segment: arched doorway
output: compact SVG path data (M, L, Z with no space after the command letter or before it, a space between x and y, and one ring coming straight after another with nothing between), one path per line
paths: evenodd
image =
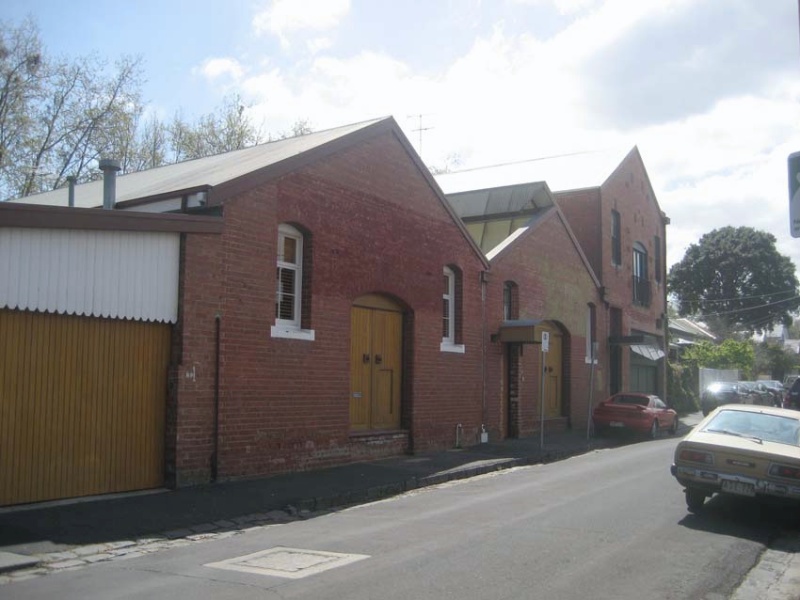
M351 354L350 427L355 431L399 429L401 422L403 308L392 299L376 294L368 294L355 300L351 309Z

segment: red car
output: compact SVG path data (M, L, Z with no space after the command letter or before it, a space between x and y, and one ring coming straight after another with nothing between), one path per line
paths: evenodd
M629 430L639 433L647 434L654 439L658 436L660 430L665 430L672 434L676 433L678 424L677 412L666 405L658 396L642 393L634 393L628 392L615 394L595 408L593 415L595 431L599 433L610 430Z

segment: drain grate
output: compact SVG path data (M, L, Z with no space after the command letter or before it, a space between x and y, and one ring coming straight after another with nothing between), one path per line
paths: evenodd
M282 547L276 547L271 549L239 557L203 565L209 567L237 571L255 574L297 579L349 564L369 557L368 555L339 553Z

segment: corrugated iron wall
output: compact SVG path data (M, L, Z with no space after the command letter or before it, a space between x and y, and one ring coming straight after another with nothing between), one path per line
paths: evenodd
M180 255L180 235L176 233L33 229L0 227L0 308L149 321L176 322Z
M153 488L164 485L164 429L171 328L169 324L58 315L0 309L0 505L7 505L114 492Z

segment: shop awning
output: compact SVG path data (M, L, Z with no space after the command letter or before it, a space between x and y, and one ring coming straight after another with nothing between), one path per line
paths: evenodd
M656 346L639 344L640 345L630 345L630 349L634 352L643 357L653 361L663 358L665 354L661 349Z

